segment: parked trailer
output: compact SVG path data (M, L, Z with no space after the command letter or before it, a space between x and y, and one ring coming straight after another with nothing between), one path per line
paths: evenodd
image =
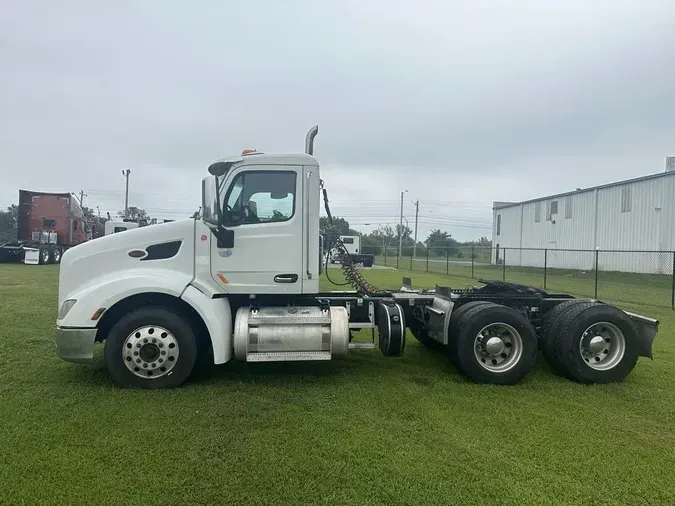
M480 287L454 289L437 286L434 290L415 290L408 279L398 290L383 290L368 283L349 260L349 253L341 248L343 271L353 290L344 292L319 292L319 279L325 268L325 253L319 229L320 193L330 220L331 215L312 145L319 127L315 127L307 134L305 154L276 155L254 152L213 163L202 183L202 216L106 236L66 252L60 269L56 345L57 356L72 362L92 362L96 342L104 342L104 358L113 380L122 387L155 388L178 387L205 361L221 365L233 359L248 362L293 361L324 361L346 356L352 348L364 347L352 339L353 332L370 328L372 339L365 347L377 348L387 358L403 355L408 331L424 346L448 355L460 371L474 382L504 385L518 384L531 370L539 348L556 372L580 383L605 383L623 380L634 368L639 356L650 357L659 321L628 312L601 301L577 299L567 294L553 294L534 287L482 279Z
M86 241L86 236L83 212L76 199L70 193L51 193L19 190L18 220L17 227L17 241L0 245L0 262L22 262L28 264L41 264L60 263L64 251L71 247Z

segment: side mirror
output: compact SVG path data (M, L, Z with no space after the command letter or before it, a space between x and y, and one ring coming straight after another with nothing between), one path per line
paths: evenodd
M215 177L207 177L202 180L202 207L201 211L202 219L206 225L213 229L219 226L220 222L220 209L217 182Z
M226 229L222 227L218 227L211 230L215 236L217 240L217 248L234 248L234 230Z

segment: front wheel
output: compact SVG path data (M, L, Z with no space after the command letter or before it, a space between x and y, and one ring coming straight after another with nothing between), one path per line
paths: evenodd
M105 348L105 360L109 371L114 380L119 386L127 388L172 388L180 386L191 374L197 358L197 344L195 334L185 319L163 307L149 307L139 309L121 318L110 331L106 339Z

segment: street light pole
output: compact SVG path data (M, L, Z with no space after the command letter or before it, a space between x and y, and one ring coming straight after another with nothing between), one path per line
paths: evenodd
M416 258L417 236L418 224L419 204L419 200L417 200L415 204L416 209L415 218L414 242L413 253L413 258Z
M399 237L398 258L400 261L402 251L403 227L403 206L404 194L408 192L408 190L406 190L401 192L400 211L400 216Z
M126 178L125 199L125 206L124 215L125 219L128 218L128 205L129 183L129 179L130 169L125 169L127 170L122 170L122 175Z

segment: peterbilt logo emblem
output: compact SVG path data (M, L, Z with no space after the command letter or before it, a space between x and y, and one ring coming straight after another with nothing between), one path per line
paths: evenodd
M206 241L208 237L207 236L206 234L202 234L201 237L201 241Z
M226 250L220 250L219 252L219 256L224 257L229 257L232 255L232 251L228 249Z

